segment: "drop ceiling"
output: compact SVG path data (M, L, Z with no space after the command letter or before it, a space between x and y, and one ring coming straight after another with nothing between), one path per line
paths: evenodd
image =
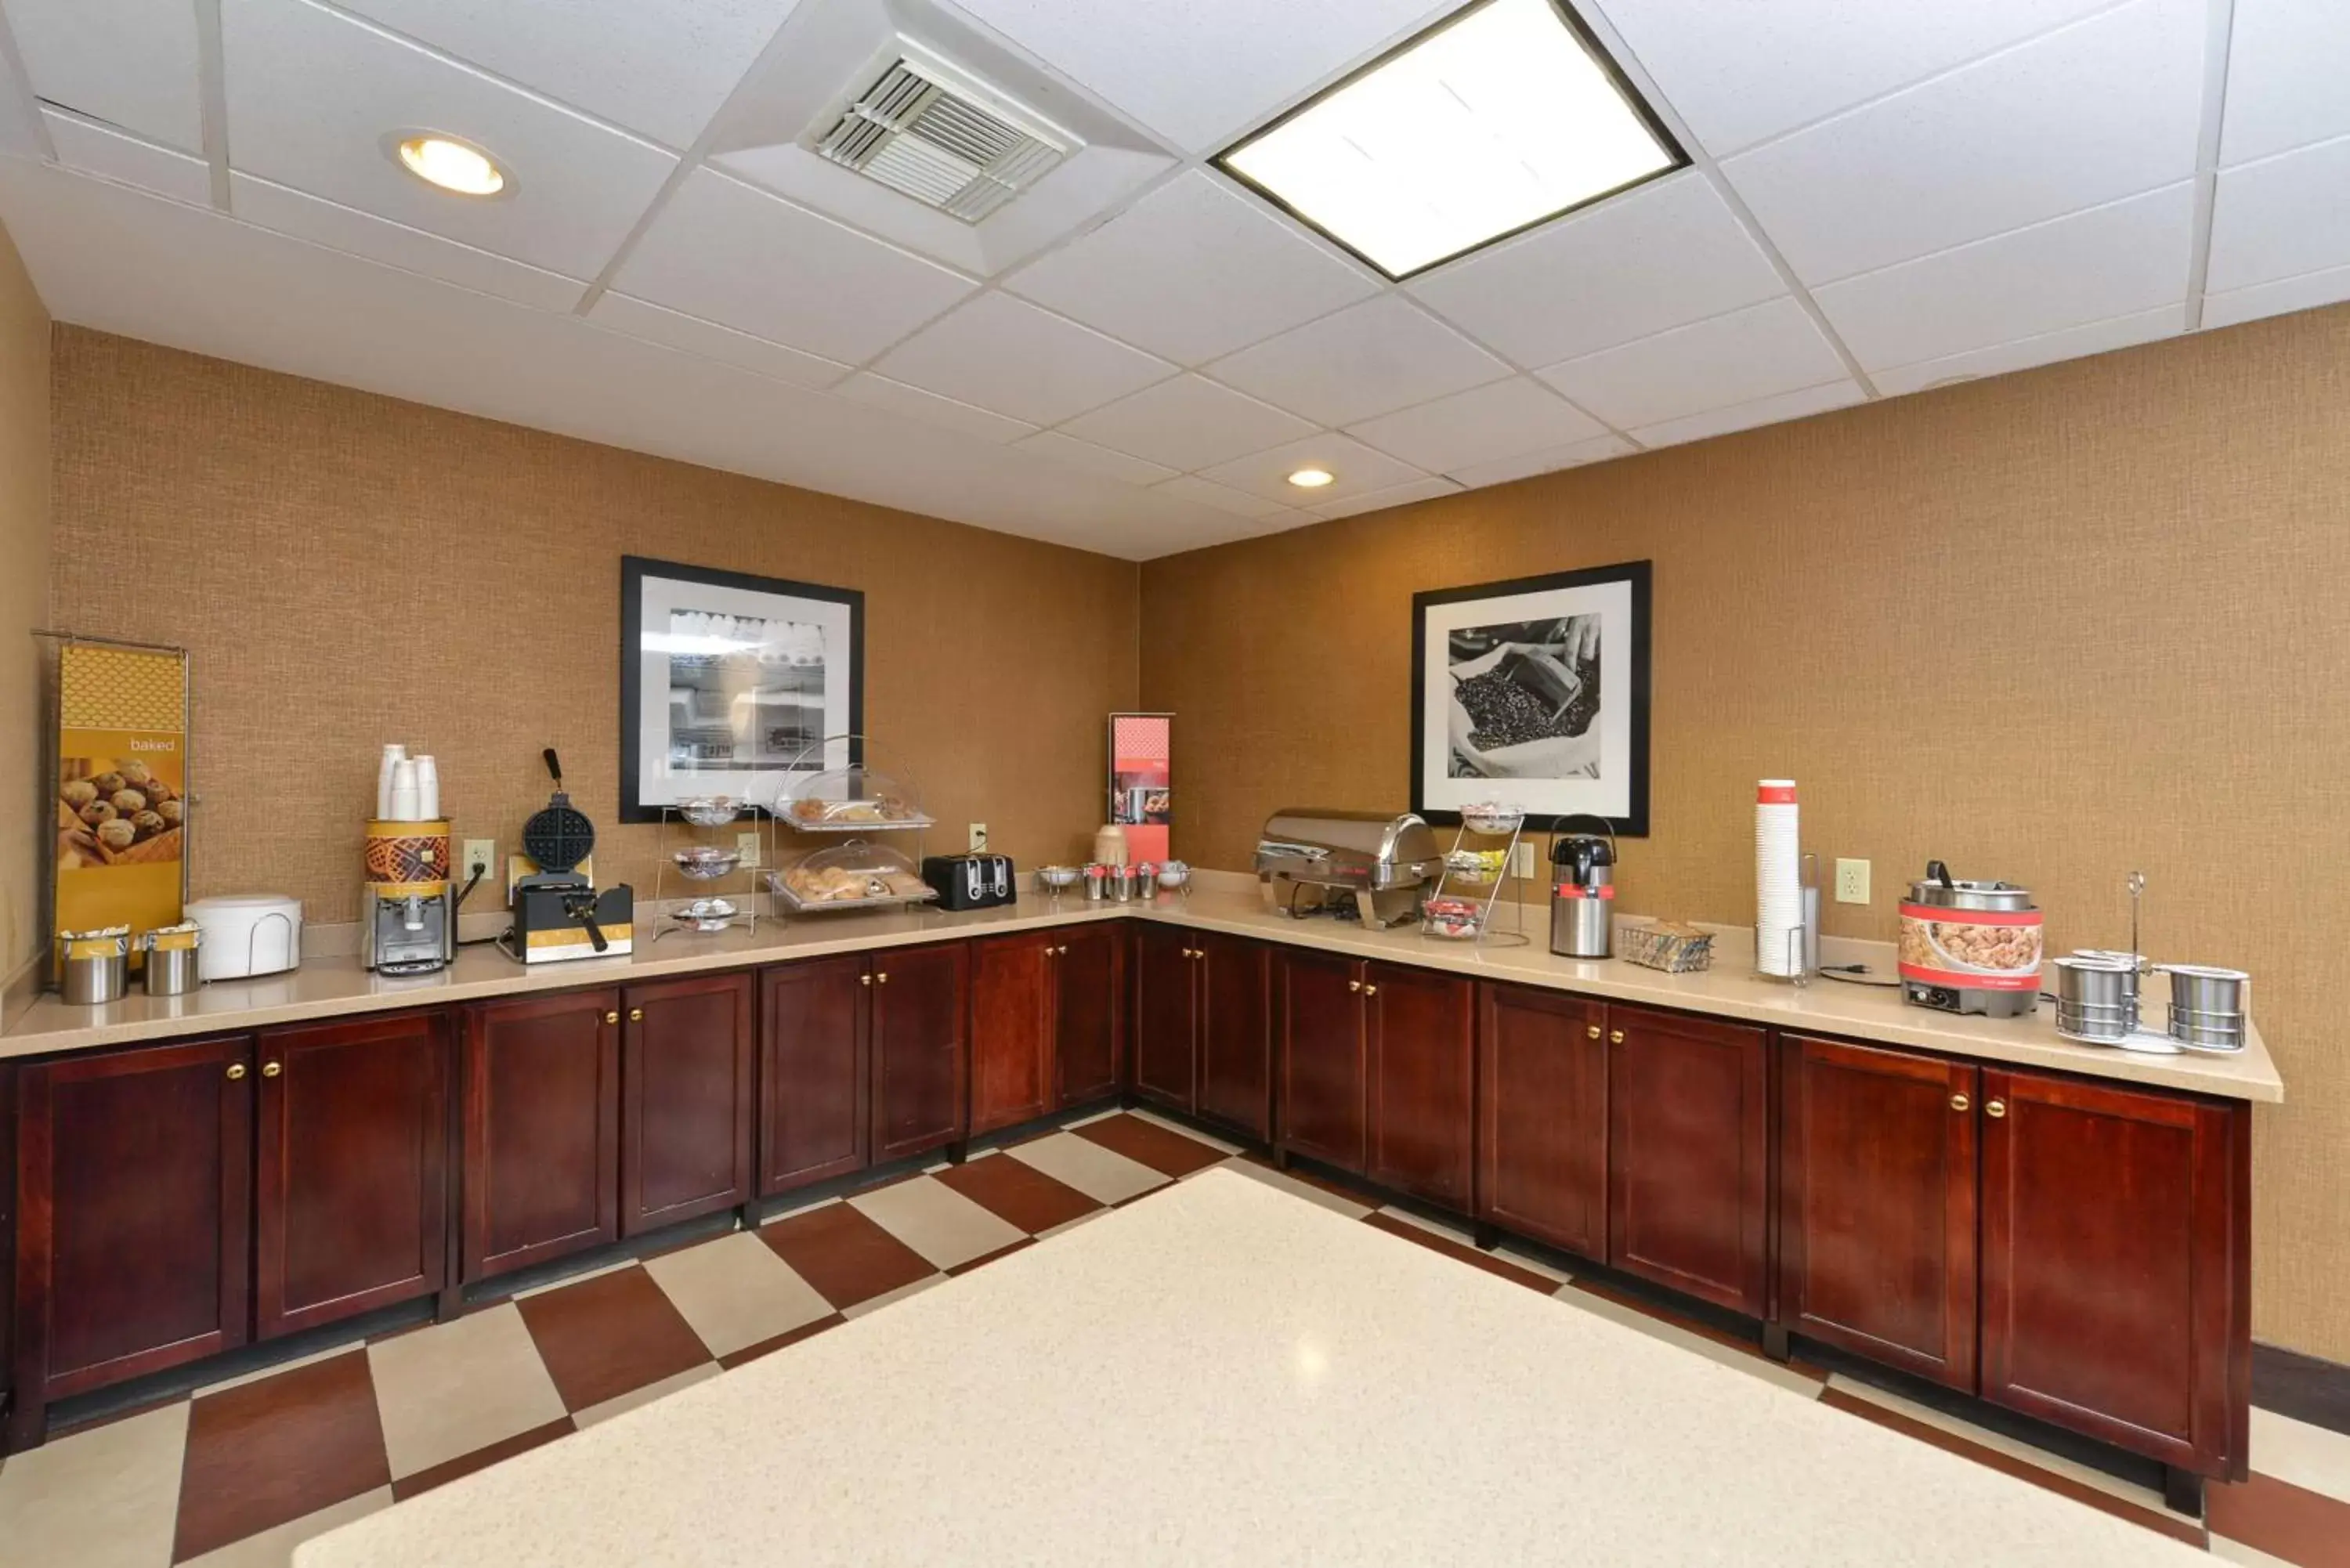
M1575 0L1575 10L1690 157L1689 167L1396 284L1216 171L1214 155L1460 8L1419 0L0 0L0 214L57 319L449 408L1133 558L1146 558L2350 297L2350 7L2336 0ZM969 224L822 159L810 135L861 69L902 38L1067 132L1076 151L983 223ZM425 188L384 156L388 131L452 133L493 151L515 178L507 196L470 202ZM1285 477L1310 464L1336 477L1310 493Z

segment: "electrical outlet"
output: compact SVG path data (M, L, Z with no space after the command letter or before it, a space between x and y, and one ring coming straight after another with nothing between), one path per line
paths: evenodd
M1867 905L1871 898L1871 863L1865 859L1838 858L1835 863L1835 901L1840 903Z
M738 832L737 844L741 866L745 868L756 868L761 863L761 835L754 830Z
M492 839L465 839L463 846L463 857L459 868L460 884L472 878L478 873L485 882L494 877L497 860L495 841Z
M970 854L987 853L989 841L988 826L983 822L971 822L969 826L968 846Z
M1523 879L1532 879L1536 874L1534 846L1522 841L1514 846L1512 854L1510 873L1513 877Z

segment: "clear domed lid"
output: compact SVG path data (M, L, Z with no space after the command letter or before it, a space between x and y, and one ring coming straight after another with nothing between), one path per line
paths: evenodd
M918 828L934 825L922 809L910 784L858 763L805 775L790 787L777 814L788 825L809 831L860 831Z
M911 860L898 851L859 837L812 852L769 878L772 889L795 906L804 909L856 905L897 904L934 898L935 891L923 882Z

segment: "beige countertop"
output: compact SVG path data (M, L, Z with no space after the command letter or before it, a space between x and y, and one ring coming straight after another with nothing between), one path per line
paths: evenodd
M2147 1529L1218 1168L965 1276L302 1543L295 1568L547 1568L899 1563L1596 1563L2110 1568L2210 1560Z
M2050 1006L2025 1019L2000 1020L1940 1013L1904 1004L1896 990L1816 980L1804 988L1754 977L1732 938L1711 971L1674 976L1615 961L1580 961L1549 954L1539 909L1526 911L1533 941L1519 947L1434 941L1411 930L1375 931L1326 919L1294 920L1264 910L1251 879L1204 871L1189 897L1163 894L1146 903L1099 905L1027 892L1014 909L951 913L930 910L802 916L711 936L639 934L629 956L523 967L492 946L466 947L446 971L407 979L371 975L354 956L308 957L298 970L256 980L213 982L184 997L151 999L138 992L105 1007L70 1006L45 994L0 1036L0 1058L88 1049L213 1031L237 1031L350 1013L602 984L1099 919L1140 918L1478 977L1575 992L1602 999L1682 1009L1742 1021L2259 1102L2282 1102L2284 1088L2256 1026L2241 1054L2156 1055L2070 1044L2056 1036Z

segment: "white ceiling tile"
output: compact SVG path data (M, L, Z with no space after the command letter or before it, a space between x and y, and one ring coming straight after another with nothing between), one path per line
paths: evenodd
M1178 471L1054 431L1045 431L1012 443L1014 448L1130 483L1147 485L1175 476Z
M1389 294L1356 305L1242 350L1211 365L1211 375L1327 426L1346 424L1507 377L1510 367L1401 296Z
M1117 218L1010 276L1004 287L1182 365L1196 365L1370 295L1378 287L1357 265L1336 259L1263 205L1195 170L1156 190Z
M694 140L792 10L796 0L629 0L626 4L581 5L576 0L345 0L347 8L558 100L681 149Z
M1539 376L1613 426L1629 428L1812 386L1845 374L1844 364L1808 314L1792 298L1780 298L1544 369Z
M989 293L981 295L919 332L879 360L874 368L888 377L1034 423L1050 425L1116 399L1174 373L1173 366L1006 295Z
M975 286L962 276L706 169L688 174L639 240L614 279L616 289L655 304L844 363L861 363L967 296Z
M2148 342L2182 333L2185 324L2185 305L2178 304L1944 358L1873 372L1871 379L1883 395L1900 396L1949 381L1994 376Z
M1241 516L1253 518L1303 517L1303 514L1250 493L1235 489L1193 475L1185 475L1161 483L1152 488L1159 493L1175 496Z
M1869 370L1936 358L2153 308L2186 298L2194 202L2191 183L2182 184L1822 287L1814 296L1847 348Z
M1462 487L1449 478L1434 476L1345 499L1309 507L1308 512L1317 519L1332 520L1459 493Z
M2350 265L2238 290L2206 295L2201 325L2208 329L2350 300Z
M1268 6L1258 0L1189 0L1184 4L1121 5L1113 10L1061 0L959 0L960 8L1003 33L1185 151L1207 150L1443 8L1426 0L1283 0Z
M1069 421L1064 428L1073 435L1181 471L1199 469L1311 434L1312 423L1195 375L1185 373Z
M2194 173L2200 112L2206 0L2139 0L1726 161L1721 168L1798 276L1813 286L1916 257L2155 188Z
M2230 165L2350 132L2350 7L2338 0L2233 0L2221 161Z
M5 52L0 52L0 154L37 160L48 156L42 139L36 100L20 85L18 71L6 67ZM5 16L0 16L0 31L5 31Z
M593 277L617 250L675 166L671 155L305 0L222 0L229 143L234 167L264 179L551 271ZM439 192L404 171L383 144L388 131L433 129L472 140L494 153L513 178L508 192L486 201Z
M1419 470L1338 433L1323 433L1205 470L1202 477L1252 493L1276 504L1314 506L1425 478ZM1309 490L1287 483L1290 473L1309 466L1322 468L1334 475L1331 484Z
M1482 341L1524 366L1553 363L1780 295L1786 290L1776 270L1703 174L1691 171L1650 184L1412 280L1405 288Z
M681 351L692 353L797 386L818 389L835 386L850 373L849 367L616 293L606 292L588 312L588 319L598 326Z
M1446 472L1607 434L1600 423L1530 379L1513 378L1350 426L1347 433L1430 472Z
M1629 433L1644 446L1651 449L1691 441L1756 427L1799 419L1858 403L1866 396L1858 384L1847 379L1808 389L1804 389L1637 429Z
M1001 444L1008 443L1034 431L1036 426L868 372L859 372L837 389L837 394L855 401Z
M1602 0L1602 8L1660 90L1705 147L1721 156L1938 73L2100 8L2112 0L1966 0L1960 4L1859 3L1856 0L1786 0L1726 5L1678 0Z
M548 309L570 310L585 293L586 284L240 173L231 172L231 212L239 219L278 233L497 296Z
M208 205L211 199L211 169L204 160L146 140L62 109L46 106L39 111L60 162L70 168L134 185L179 201Z
M35 95L46 100L187 152L203 151L196 16L193 0L5 0L5 12Z
M1612 433L1559 448L1456 469L1450 475L1465 487L1473 488L1503 483L1623 455L1636 450L1628 440Z
M2212 214L2207 289L2218 293L2278 280L2350 263L2350 136L2220 173Z

